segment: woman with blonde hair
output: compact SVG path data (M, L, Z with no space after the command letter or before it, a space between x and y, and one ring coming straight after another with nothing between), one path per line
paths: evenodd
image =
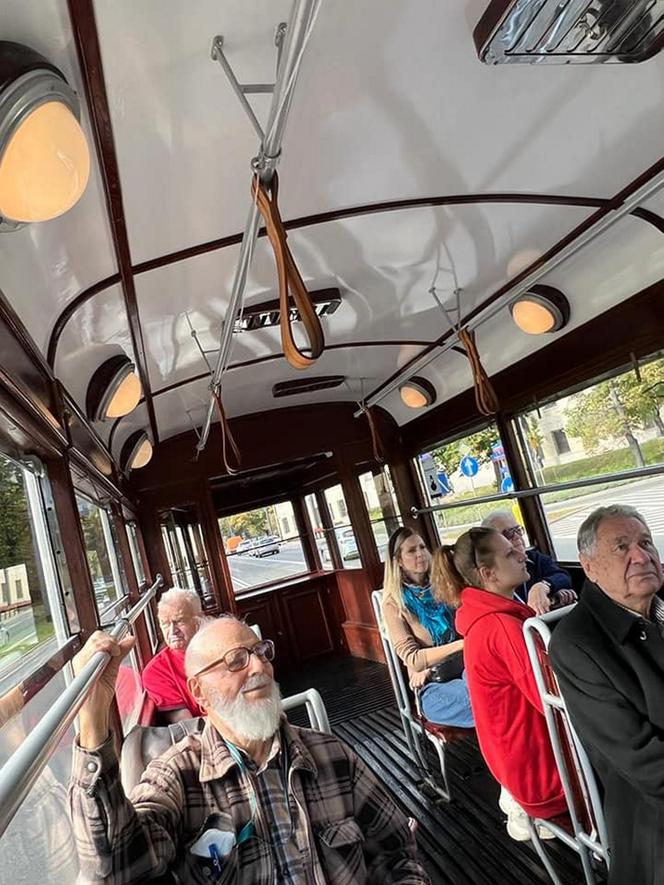
M433 723L469 728L474 724L463 668L463 642L456 633L454 608L437 598L432 591L430 578L431 556L422 538L410 528L401 528L393 533L388 544L383 592L383 614L388 634L397 654L407 667L411 688L418 693L420 705L424 716Z
M528 577L525 551L517 548L498 531L483 527L471 529L460 536L453 547L442 548L436 555L434 586L448 604L458 605L456 624L465 641L464 659L480 748L491 772L507 793L501 795L500 807L508 814L507 831L516 840L529 839L526 815L547 819L566 813L567 807L523 633L523 622L536 613L513 595ZM546 838L552 835L542 827L539 835Z

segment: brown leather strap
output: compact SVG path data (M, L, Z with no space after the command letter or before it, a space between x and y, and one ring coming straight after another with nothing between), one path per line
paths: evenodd
M494 416L498 409L498 400L492 385L481 362L475 339L475 333L461 328L458 332L459 339L465 350L470 363L474 382L475 401L479 412L486 416Z
M385 459L383 447L373 414L372 413L372 407L362 407L362 410L366 415L368 421L372 439L372 444L374 457L377 462L383 463Z
M278 193L278 178L276 172L268 185L264 184L257 175L253 178L252 192L265 223L266 232L273 249L277 267L279 287L280 321L281 342L284 355L289 364L295 368L302 369L311 367L324 350L324 335L320 321L291 253L287 241L287 235L280 215L277 201ZM309 344L311 355L306 355L296 346L291 325L289 292L303 325Z
M241 457L239 449L233 436L228 423L220 396L216 391L212 391L219 415L222 438L222 456L224 467L229 475L235 475L240 472L239 468L241 464ZM231 447L238 468L231 467L228 461L227 452L227 447Z

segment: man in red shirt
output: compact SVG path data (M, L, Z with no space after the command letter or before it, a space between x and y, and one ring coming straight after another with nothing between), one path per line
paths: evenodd
M188 690L184 666L185 652L191 640L203 622L201 602L196 590L173 587L162 595L157 607L159 623L166 645L147 665L143 672L143 686L155 704L162 722L168 724L181 720L203 715L203 711Z

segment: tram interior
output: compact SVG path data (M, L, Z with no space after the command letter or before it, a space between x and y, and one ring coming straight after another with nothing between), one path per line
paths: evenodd
M141 682L141 671L163 645L155 605L165 587L192 587L207 617L234 612L276 643L275 674L286 697L312 687L321 691L333 731L354 746L417 825L418 848L434 884L549 882L549 876L532 846L507 838L495 783L472 735L447 746L451 803L427 789L404 734L371 599L382 585L389 536L401 525L413 527L431 549L451 543L497 508L512 512L533 545L557 559L582 589L575 533L594 506L617 503L639 506L664 556L664 68L663 4L573 3L560 21L540 20L510 49L505 10L557 4L372 0L196 0L186 5L160 0L0 0L0 764L14 758L73 681L72 658L97 627L113 625L163 579L133 625L137 645L123 664L112 722L119 744L132 728L162 723ZM76 883L78 879L66 798L76 724L70 724L2 827L0 881ZM40 54L63 93L81 121L70 139L66 175L38 149L28 177L12 177L5 126L17 62L10 43ZM313 320L300 303L279 301L284 242L310 297ZM548 850L563 885L583 881L577 856L557 840ZM266 230L254 176L277 196L283 226ZM82 191L52 217L58 188ZM21 77L43 68L30 55Z

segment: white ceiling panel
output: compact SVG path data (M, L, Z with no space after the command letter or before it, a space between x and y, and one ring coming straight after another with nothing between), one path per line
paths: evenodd
M453 307L455 280L462 289L462 308L465 313L519 269L514 263L532 261L588 216L592 209L562 206L487 203L406 210L343 219L292 231L288 239L301 272L310 289L338 286L342 293L342 307L323 321L327 344L377 340L432 341L449 325L429 292L434 276L440 299ZM205 363L191 334L190 321L210 359L214 360L240 250L234 246L136 276L136 285L153 389L159 389L205 371ZM274 258L266 238L258 241L247 287L246 306L277 298ZM275 328L235 334L231 362L236 363L280 352L279 330Z
M392 0L326 0L322 4L304 59L284 143L281 200L284 218L370 202L424 195L508 191L612 196L660 157L663 131L664 55L638 65L483 66L477 59L463 4L423 0L414 5ZM291 5L281 0L198 0L185 6L162 0L97 0L96 8L134 262L242 230L249 203L249 159L257 152L258 140L219 66L208 57L213 34L223 33L229 59L241 81L271 81L275 56L272 42L275 24L287 17ZM265 123L268 101L263 95L256 99L257 116Z
M66 304L82 290L114 273L116 268L103 195L81 80L65 0L41 0L38 4L22 0L4 0L2 7L2 39L23 43L38 51L60 68L81 99L83 110L82 124L92 153L91 176L85 193L73 209L52 221L31 224L11 233L0 233L0 287L27 327L39 347L45 352L50 331L57 317Z
M112 356L124 352L133 360L133 352L124 303L120 286L116 285L102 292L82 305L65 328L60 339L55 365L55 373L84 412L88 384L96 368ZM112 422L103 422L97 428L106 439Z

